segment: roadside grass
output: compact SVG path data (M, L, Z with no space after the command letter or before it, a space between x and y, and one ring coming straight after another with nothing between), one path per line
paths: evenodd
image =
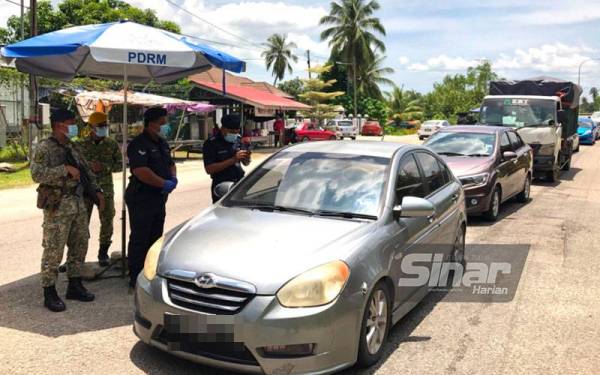
M29 167L29 163L25 161L26 162L19 162L11 163L16 167L17 171L16 172L8 173L0 173L0 189L5 189L29 185L33 184L33 179L32 181Z
M403 128L397 128L389 126L385 128L385 135L398 136L403 136L407 135L416 134L418 129L414 128L409 128L411 129Z

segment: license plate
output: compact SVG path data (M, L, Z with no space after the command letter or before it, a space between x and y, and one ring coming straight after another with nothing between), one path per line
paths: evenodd
M164 315L164 324L165 338L170 350L179 350L180 343L205 343L228 342L234 342L234 329L235 325L232 317L228 316L202 315L181 315L166 313Z

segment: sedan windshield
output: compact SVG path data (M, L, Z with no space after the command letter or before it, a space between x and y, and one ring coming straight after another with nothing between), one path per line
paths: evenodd
M438 132L430 137L430 139L424 144L440 155L451 156L488 156L494 153L496 134L451 132Z
M591 120L589 119L579 119L578 124L579 127L586 128L592 128L593 126L593 124Z
M269 160L247 177L223 203L226 206L246 207L250 208L293 212L303 214L328 216L376 218L382 197L386 176L386 169L390 159L378 157L310 152L305 153L291 152L281 152Z
M480 123L484 125L498 125L519 128L523 127L546 126L553 126L556 122L556 104L553 100L518 98L489 98L484 100L480 114L481 118Z

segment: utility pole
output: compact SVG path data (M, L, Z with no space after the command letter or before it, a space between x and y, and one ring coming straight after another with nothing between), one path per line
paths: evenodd
M307 58L308 70L308 74L310 80L311 78L311 63L310 54L310 50L307 50Z
M353 55L352 65L353 75L353 83L354 87L353 90L354 114L355 119L357 116L357 72L356 61L356 57L357 56Z
M21 123L21 130L25 124L25 101L24 97L25 93L25 82L22 76L20 79L20 101ZM21 41L25 39L24 30L24 0L20 0L20 39Z
M37 96L37 84L35 75L30 74L29 97L29 105L30 109L29 113L28 132L29 159L31 160L32 152L34 124L37 126L38 119ZM30 5L29 9L30 13L30 37L33 37L37 35L37 0L30 0Z

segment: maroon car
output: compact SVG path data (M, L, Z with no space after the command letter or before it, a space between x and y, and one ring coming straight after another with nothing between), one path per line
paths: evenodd
M515 196L519 202L527 202L529 199L532 174L533 156L531 148L523 141L515 130L511 128L491 126L454 126L441 129L427 140L424 144L443 157L455 176L459 178L465 191L468 214L481 214L490 221L495 221L498 217L500 204Z

